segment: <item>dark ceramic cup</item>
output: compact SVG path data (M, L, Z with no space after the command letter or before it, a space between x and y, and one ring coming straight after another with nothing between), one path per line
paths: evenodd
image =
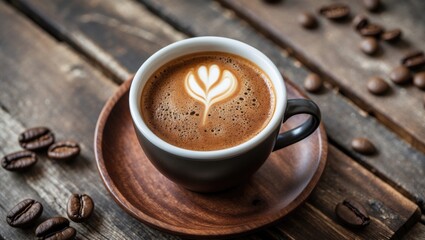
M256 49L244 43L231 39L219 37L198 37L184 40L168 45L151 56L138 70L131 85L129 99L130 110L135 130L142 148L149 159L156 168L170 180L188 189L199 192L211 192L223 190L237 185L248 179L252 174L256 172L268 157L272 151L278 150L303 139L313 133L320 124L320 110L314 102L304 99L294 99L288 100L284 80L277 68L268 57ZM185 149L169 144L157 136L147 127L140 113L140 102L142 91L149 77L158 69L169 61L188 54L208 51L212 51L229 53L237 55L249 60L261 68L269 77L274 87L276 99L275 111L270 121L261 132L242 144L225 149L210 151L196 151ZM295 129L279 134L281 124L294 115L303 113L312 115L305 122Z

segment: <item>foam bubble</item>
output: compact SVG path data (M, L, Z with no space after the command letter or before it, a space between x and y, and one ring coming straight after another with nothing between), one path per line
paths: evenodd
M168 71L159 71L149 80L144 92L142 100L143 117L154 132L161 138L174 145L195 150L211 150L220 149L239 144L256 135L269 120L272 112L261 114L261 111L274 108L274 98L271 94L270 84L267 79L262 76L248 63L238 58L231 58L213 54L206 56L188 57L168 65ZM215 64L221 69L229 68L240 83L227 101L221 101L211 105L208 112L204 112L205 106L184 91L184 82L187 72L182 70L188 69L188 66L193 66L193 69L199 69L199 66L210 66ZM202 124L201 120L205 113L205 124Z

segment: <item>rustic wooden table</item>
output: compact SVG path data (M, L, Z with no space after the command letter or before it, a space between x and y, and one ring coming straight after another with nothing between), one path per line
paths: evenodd
M72 192L85 192L92 196L96 205L95 215L85 224L72 224L78 230L78 239L179 239L179 237L160 232L141 223L125 213L113 200L103 185L97 171L93 149L93 138L96 121L105 102L130 75L153 53L162 47L175 41L193 36L210 35L225 36L243 41L259 49L271 58L291 82L300 87L307 74L315 71L325 79L326 89L318 94L306 94L320 106L329 141L327 166L319 183L307 201L289 215L274 225L241 239L388 239L392 238L425 239L424 217L420 213L425 210L425 124L424 93L413 86L401 87L392 85L391 95L379 97L369 94L366 89L366 81L371 75L385 76L405 52L411 49L424 49L425 29L424 1L418 0L384 0L385 10L378 14L371 14L363 10L361 1L346 1L355 13L363 12L375 21L389 28L398 27L403 29L405 42L394 46L382 44L383 53L375 57L367 57L358 50L359 36L355 34L349 23L336 24L318 16L319 27L312 31L304 31L296 22L297 14L306 11L317 13L318 7L332 0L285 0L273 5L257 0L225 0L218 2L206 0L59 0L46 2L42 0L10 0L0 2L0 155L18 150L17 135L27 127L46 125L54 131L58 139L75 139L81 143L82 151L79 158L69 163L58 163L43 157L32 170L23 174L16 174L0 169L0 239L33 239L33 229L19 230L9 227L5 222L7 211L23 198L29 197L40 200L46 208L43 217L65 214L65 203ZM365 205L372 218L371 225L361 230L354 230L341 226L335 218L333 208L346 197L354 197ZM360 136L369 137L380 151L375 156L365 156L355 152L350 148L351 139Z

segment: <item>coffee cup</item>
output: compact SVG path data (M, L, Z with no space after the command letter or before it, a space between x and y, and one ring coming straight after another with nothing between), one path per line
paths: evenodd
M320 124L321 117L319 108L313 101L305 99L287 99L287 95L284 80L278 69L269 58L258 50L242 42L228 38L207 36L187 39L173 43L161 49L146 60L136 73L130 88L129 101L130 110L136 134L145 154L153 165L166 177L177 184L193 191L202 192L213 192L227 189L243 183L258 170L272 152L293 144L305 138L314 132ZM266 76L271 85L271 102L269 114L266 120L264 120L264 125L252 136L235 145L222 146L218 149L209 149L208 141L197 141L202 143L203 150L195 149L179 145L179 142L171 143L151 127L152 119L147 120L142 113L143 105L142 97L148 87L148 83L154 74L171 62L186 56L197 56L204 53L211 53L228 56L233 56L235 60L244 59L259 68L262 76ZM309 118L298 127L279 134L282 123L292 116L299 114L310 114ZM209 67L200 66L197 73L202 76L202 70L210 73L221 68L214 65ZM229 98L235 97L235 91L225 90L221 97L228 93ZM205 108L198 119L210 115ZM228 73L226 80L236 78L237 74ZM190 84L192 71L188 69L187 80ZM212 126L220 124L206 120ZM213 144L214 136L210 134L211 144ZM203 103L199 105L206 108L207 103ZM226 75L217 70L222 77ZM199 100L195 91L194 98ZM250 133L246 130L242 135ZM189 98L189 93L184 97ZM186 113L190 118L191 114ZM169 131L174 131L171 127Z

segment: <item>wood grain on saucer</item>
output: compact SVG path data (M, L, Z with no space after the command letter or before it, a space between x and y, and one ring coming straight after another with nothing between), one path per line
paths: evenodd
M324 168L327 154L327 141L323 125L312 135L298 143L276 152L272 153L268 160L248 182L238 187L219 193L202 194L189 191L173 183L158 172L144 154L137 140L131 120L128 104L128 92L131 81L125 81L115 95L107 102L99 118L96 130L95 143L96 158L99 171L105 185L117 203L132 216L148 225L170 233L192 237L223 237L239 235L270 225L283 217L304 201L317 183ZM307 116L299 115L288 120L282 127L282 131L295 127L305 120ZM292 86L287 84L288 98L300 98L304 97Z

